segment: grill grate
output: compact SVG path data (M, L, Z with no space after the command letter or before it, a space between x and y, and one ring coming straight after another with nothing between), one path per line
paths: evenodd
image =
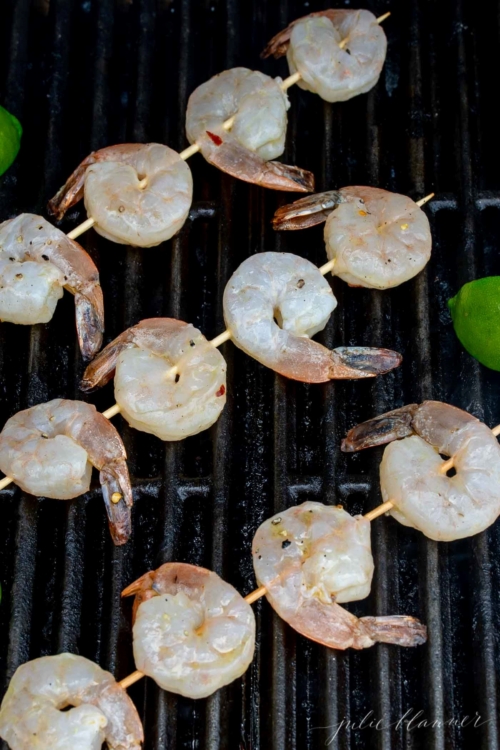
M178 444L166 445L115 420L129 451L135 499L133 540L124 549L111 546L98 489L73 502L39 501L12 487L2 493L0 505L0 574L5 594L0 609L0 666L4 688L17 665L33 657L63 650L79 652L122 677L133 670L129 605L120 603L120 589L147 569L173 558L212 567L245 594L255 587L249 550L254 529L271 513L309 498L343 504L352 512L363 512L379 504L378 469L381 450L349 456L339 454L339 442L348 427L379 412L428 397L441 398L471 411L492 425L500 421L498 375L481 368L459 348L446 311L446 301L467 279L500 272L496 241L500 227L500 191L495 100L491 95L489 50L499 42L498 11L492 2L480 10L471 0L420 0L404 4L389 0L366 0L374 14L393 11L385 26L389 40L388 57L379 85L368 95L334 106L296 89L289 92L292 103L285 161L315 171L319 190L350 184L375 184L419 198L434 189L439 195L429 206L435 252L425 272L409 283L384 294L332 282L340 304L321 338L326 345L385 345L406 355L402 368L376 382L309 386L282 380L227 343L222 350L228 362L228 404L219 422L209 431ZM356 614L403 613L419 615L430 626L429 644L423 648L407 651L380 645L363 652L335 653L295 635L262 600L255 605L259 638L254 662L243 680L198 703L164 693L148 680L130 688L146 724L146 748L313 750L329 743L332 748L428 749L499 748L497 692L500 563L499 524L476 538L440 546L388 519L379 519L372 524L376 575L371 597L351 607ZM4 0L0 9L0 90L3 104L20 118L26 130L19 159L0 183L1 220L24 210L43 213L46 200L89 150L124 140L157 140L179 149L185 146L183 117L189 93L212 74L238 64L286 76L286 64L257 57L269 38L293 18L329 5L318 0L273 2L212 0ZM271 249L298 252L320 265L325 259L321 227L301 233L273 234L271 215L287 199L229 179L195 156L191 161L196 194L191 217L178 237L158 250L123 249L88 232L81 240L100 268L106 307L106 341L145 316L170 315L190 321L211 338L223 330L220 299L229 274L248 254ZM72 300L65 295L50 325L28 328L0 325L0 425L18 409L58 396L75 397L82 368L74 333ZM409 710L431 725L417 730L398 720ZM114 402L110 385L91 398L100 410ZM68 230L83 218L80 206L62 224ZM481 727L459 722L479 714ZM364 729L339 722L360 722L367 714Z

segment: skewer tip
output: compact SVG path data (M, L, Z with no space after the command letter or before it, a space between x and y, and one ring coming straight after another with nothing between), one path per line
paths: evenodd
M381 23L388 18L391 14L391 12L389 11L382 15L378 17L377 17L376 21L379 25Z
M418 201L416 201L416 205L420 207L421 207L434 198L435 194L434 191Z

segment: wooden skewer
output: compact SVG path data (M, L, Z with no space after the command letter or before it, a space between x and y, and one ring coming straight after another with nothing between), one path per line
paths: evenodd
M71 239L75 239L92 227L95 223L95 220L93 218L89 218L83 222L74 229L66 235Z
M452 456L445 462L441 465L439 471L441 474L445 474L454 467L454 457ZM500 433L500 424L495 427L491 429L492 433L496 438Z
M89 218L66 235L71 239L75 239L93 226L95 222L94 218ZM301 73L297 71L282 81L280 86L283 91L287 91L290 87L296 84L302 77ZM200 147L196 142L182 151L179 155L181 159L186 160L200 151ZM231 129L235 121L235 115L224 122L222 127L227 131ZM389 11L375 20L379 25L392 14ZM145 178L139 182L139 188L144 189L147 185L148 180ZM339 47L343 49L348 41L347 37L339 43Z
M391 12L387 12L381 16L376 19L377 24L381 23L391 15ZM339 49L344 49L347 44L349 40L349 37L344 38L339 44Z
M10 477L5 477L1 480L0 481L0 490L2 490L6 487L11 483L13 482L13 478L12 480Z
M435 196L435 195L434 191L423 198L416 202L417 206L421 207L427 203L429 201Z
M395 505L390 501L389 500L363 516L370 521L390 510ZM122 688L126 689L130 686L144 677L144 673L137 670L132 673L118 683ZM260 586L246 596L244 598L247 603L252 604L266 594L267 590L265 586Z
M114 405L106 410L102 413L107 419L110 419L116 415L120 413L121 410L119 405L118 404L114 404Z

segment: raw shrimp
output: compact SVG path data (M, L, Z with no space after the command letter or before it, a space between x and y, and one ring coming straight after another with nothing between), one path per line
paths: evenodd
M112 424L91 405L83 402L61 399L56 399L19 412L8 420L0 434L0 469L25 491L34 495L63 500L73 498L88 491L90 483L93 466L100 471L100 481L111 533L115 544L124 544L131 534L131 518L132 494L126 460L126 453L121 438ZM115 503L118 494L121 498Z
M40 216L29 214L23 214L0 224L0 320L21 324L46 323L52 318L57 302L62 296L64 287L75 296L76 324L79 342L83 356L88 360L101 348L104 325L103 300L98 271L92 260L82 247Z
M155 246L171 238L183 225L188 215L192 199L192 176L189 167L176 152L164 145L152 143L148 144L120 144L92 152L76 169L48 205L49 211L61 220L66 211L83 197L88 216L95 220L94 228L97 232L113 242L143 247ZM145 188L139 184L143 177L148 180Z
M198 87L190 96L186 116L186 131L189 142L198 144L204 157L213 165L239 179L273 189L288 191L311 192L314 188L314 176L305 170L272 161L283 153L287 123L286 112L289 106L287 95L280 88L281 79L273 79L262 73L244 68L234 68L223 72ZM222 127L223 122L236 114L235 120L230 133Z
M13 750L99 750L104 742L113 750L139 750L144 739L143 729L135 706L123 688L115 682L114 676L86 658L68 653L38 658L24 664L16 670L0 707L0 735Z
M164 689L191 698L204 698L241 676L252 661L255 645L255 618L251 607L232 586L224 581L215 573L204 568L182 563L167 563L143 576L124 590L122 596L136 595L134 607L133 645L135 662L138 670L151 677Z
M428 219L420 207L409 197L372 187L355 186L313 195L278 209L273 220L273 228L289 230L301 229L326 221L324 236L328 258L336 261L332 273L351 285L382 289L394 287L413 277L421 271L430 259L432 240Z
M366 10L329 9L310 14L295 21L272 39L264 51L262 57L280 57L286 53L291 74L299 72L302 79L297 83L300 87L318 94L328 102L344 101L369 91L378 81L386 57L387 43L385 34L372 13ZM342 48L339 44L345 40L346 44Z
M301 634L328 647L340 649L352 648L361 649L371 646L378 641L405 646L417 646L426 641L426 628L416 618L401 616L356 618L338 604L368 597L374 568L370 540L370 522L360 516L353 517L339 507L329 507L317 502L309 501L280 513L265 521L256 532L252 546L253 563L257 582L267 589L266 597L279 616Z
M241 264L230 279L225 289L223 301L225 322L236 345L263 364L289 378L306 382L323 382L333 379L354 379L372 377L398 367L402 356L390 350L365 347L342 347L330 350L308 338L324 328L336 304L331 288L316 266L303 258L287 253L264 252L250 257Z
M226 362L218 350L212 346L200 332L190 324L171 318L154 318L144 320L124 332L108 345L86 369L81 386L85 391L101 386L115 376L115 397L122 413L132 427L155 435L164 440L180 440L210 427L218 418L226 402ZM173 366L177 366L177 375L168 377L167 373Z
M390 442L384 452L380 468L381 491L384 501L390 500L396 507L389 512L401 523L420 530L428 537L437 541L451 541L479 533L492 524L500 514L500 448L496 438L487 426L465 411L442 402L426 401L420 405L412 404L382 415L359 425L351 430L342 444L342 451L349 452ZM440 472L443 461L440 454L453 456L456 474L450 477Z

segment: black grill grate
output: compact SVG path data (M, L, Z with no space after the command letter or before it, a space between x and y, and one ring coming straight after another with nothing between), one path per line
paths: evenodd
M352 512L365 511L379 504L378 469L380 450L347 457L339 453L340 439L351 424L407 402L434 396L468 409L492 425L500 421L498 375L481 368L458 346L446 310L446 301L467 279L500 272L496 240L500 224L500 182L491 51L499 42L498 10L492 1L481 8L470 0L421 0L410 3L368 0L366 5L378 15L390 9L388 57L380 83L370 94L336 106L293 88L285 161L315 171L319 190L350 184L373 184L419 197L434 189L439 196L429 206L435 250L425 273L389 293L352 289L335 279L333 286L340 303L321 339L328 345L371 344L392 347L406 355L401 369L375 382L308 386L282 380L227 343L222 350L228 362L228 406L214 429L178 444L166 445L115 420L129 451L135 498L133 541L119 550L110 544L99 490L72 502L40 501L11 488L0 494L0 575L5 594L0 609L0 650L3 687L20 662L63 649L80 652L122 677L133 670L129 605L120 603L120 589L144 571L172 558L213 567L245 594L255 587L249 549L257 525L274 511L309 498L343 504ZM499 526L471 540L440 546L388 519L377 519L372 526L377 575L370 598L351 607L355 613L405 613L419 615L431 628L427 647L407 651L380 645L364 652L331 652L297 636L276 617L264 600L255 605L259 637L255 660L243 680L198 703L161 692L148 680L130 689L146 723L146 748L314 750L330 742L331 748L498 748L497 697L499 601ZM39 212L77 162L92 149L124 140L157 140L179 149L185 146L184 115L188 94L213 73L239 64L286 76L285 62L258 59L267 39L294 18L329 5L319 1L149 0L4 0L0 9L0 90L3 104L20 118L26 128L20 158L0 182L0 220L24 210ZM269 226L272 213L286 198L230 180L195 156L190 162L196 184L191 219L177 238L158 249L143 251L118 247L90 232L81 239L100 268L106 304L107 341L141 318L164 314L191 321L210 338L222 331L221 296L230 272L250 253L272 249L295 251L320 265L325 259L321 228L277 236ZM75 397L82 368L74 332L72 299L64 297L51 324L29 328L0 325L0 424L21 408L58 396ZM91 399L102 410L114 402L110 385ZM421 714L431 727L412 729L398 719ZM63 223L67 231L84 217L80 206ZM347 725L334 729L342 720L358 723L372 710L362 729ZM481 727L459 724L478 713Z

